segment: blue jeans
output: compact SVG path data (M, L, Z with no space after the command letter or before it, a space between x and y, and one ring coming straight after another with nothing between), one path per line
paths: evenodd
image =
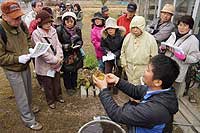
M104 72L105 68L104 61L103 63L102 59L98 59L98 67L100 71Z

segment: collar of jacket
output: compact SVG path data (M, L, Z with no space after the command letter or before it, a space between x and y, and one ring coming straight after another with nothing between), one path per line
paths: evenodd
M16 34L15 35L19 33L20 32L21 32L20 28L19 27L21 26L16 27L10 26L6 21L2 19L0 22L4 29L6 31L12 34Z
M190 36L191 34L192 36L192 31L191 29L188 33L181 37L183 39L184 39ZM172 32L172 35L175 39L176 37L176 33L174 32ZM179 39L180 39L180 38L179 37Z
M37 28L38 32L40 33L41 37L47 37L51 38L55 33L56 35L56 29L52 27L51 28L48 32L48 33L43 30L42 28L38 27Z
M164 89L152 91L147 91L146 95L144 96L144 100L148 99L150 96L161 93L162 92L168 91L172 89L170 88L166 89Z

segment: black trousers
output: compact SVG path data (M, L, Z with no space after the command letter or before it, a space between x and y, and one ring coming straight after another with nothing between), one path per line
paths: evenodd
M73 72L72 72L65 70L64 69L63 74L64 85L66 89L75 89L77 86L77 79L78 75L77 71Z
M44 88L45 92L45 94L47 102L48 105L52 104L57 100L61 99L62 97L61 87L60 80L60 74L61 73L57 72L55 73L55 77L51 78L53 77L44 76L40 75L37 75L38 80L40 80L40 82Z

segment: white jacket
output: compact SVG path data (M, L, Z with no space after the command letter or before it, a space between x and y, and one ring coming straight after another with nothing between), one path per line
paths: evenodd
M199 55L199 41L195 36L191 34L191 30L189 33L180 38L176 41L176 35L174 31L172 34L166 42L175 46L179 47L183 50L185 55L186 55L186 60L184 61L177 59L171 52L167 51L166 54L168 56L175 60L179 64L180 68L180 73L177 79L176 78L176 82L183 82L185 79L186 74L189 66L191 63L195 63L199 61L200 58L198 57Z

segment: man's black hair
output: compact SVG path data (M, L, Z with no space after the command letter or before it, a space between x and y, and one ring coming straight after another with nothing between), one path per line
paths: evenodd
M154 56L151 60L150 63L152 66L153 78L154 80L159 79L157 80L162 80L162 89L166 89L172 86L172 85L178 76L180 71L179 70L179 66L176 61L167 56L163 55L158 55Z
M37 3L40 3L38 2L42 3L43 6L43 2L40 0L33 0L31 3L31 7L35 8Z

